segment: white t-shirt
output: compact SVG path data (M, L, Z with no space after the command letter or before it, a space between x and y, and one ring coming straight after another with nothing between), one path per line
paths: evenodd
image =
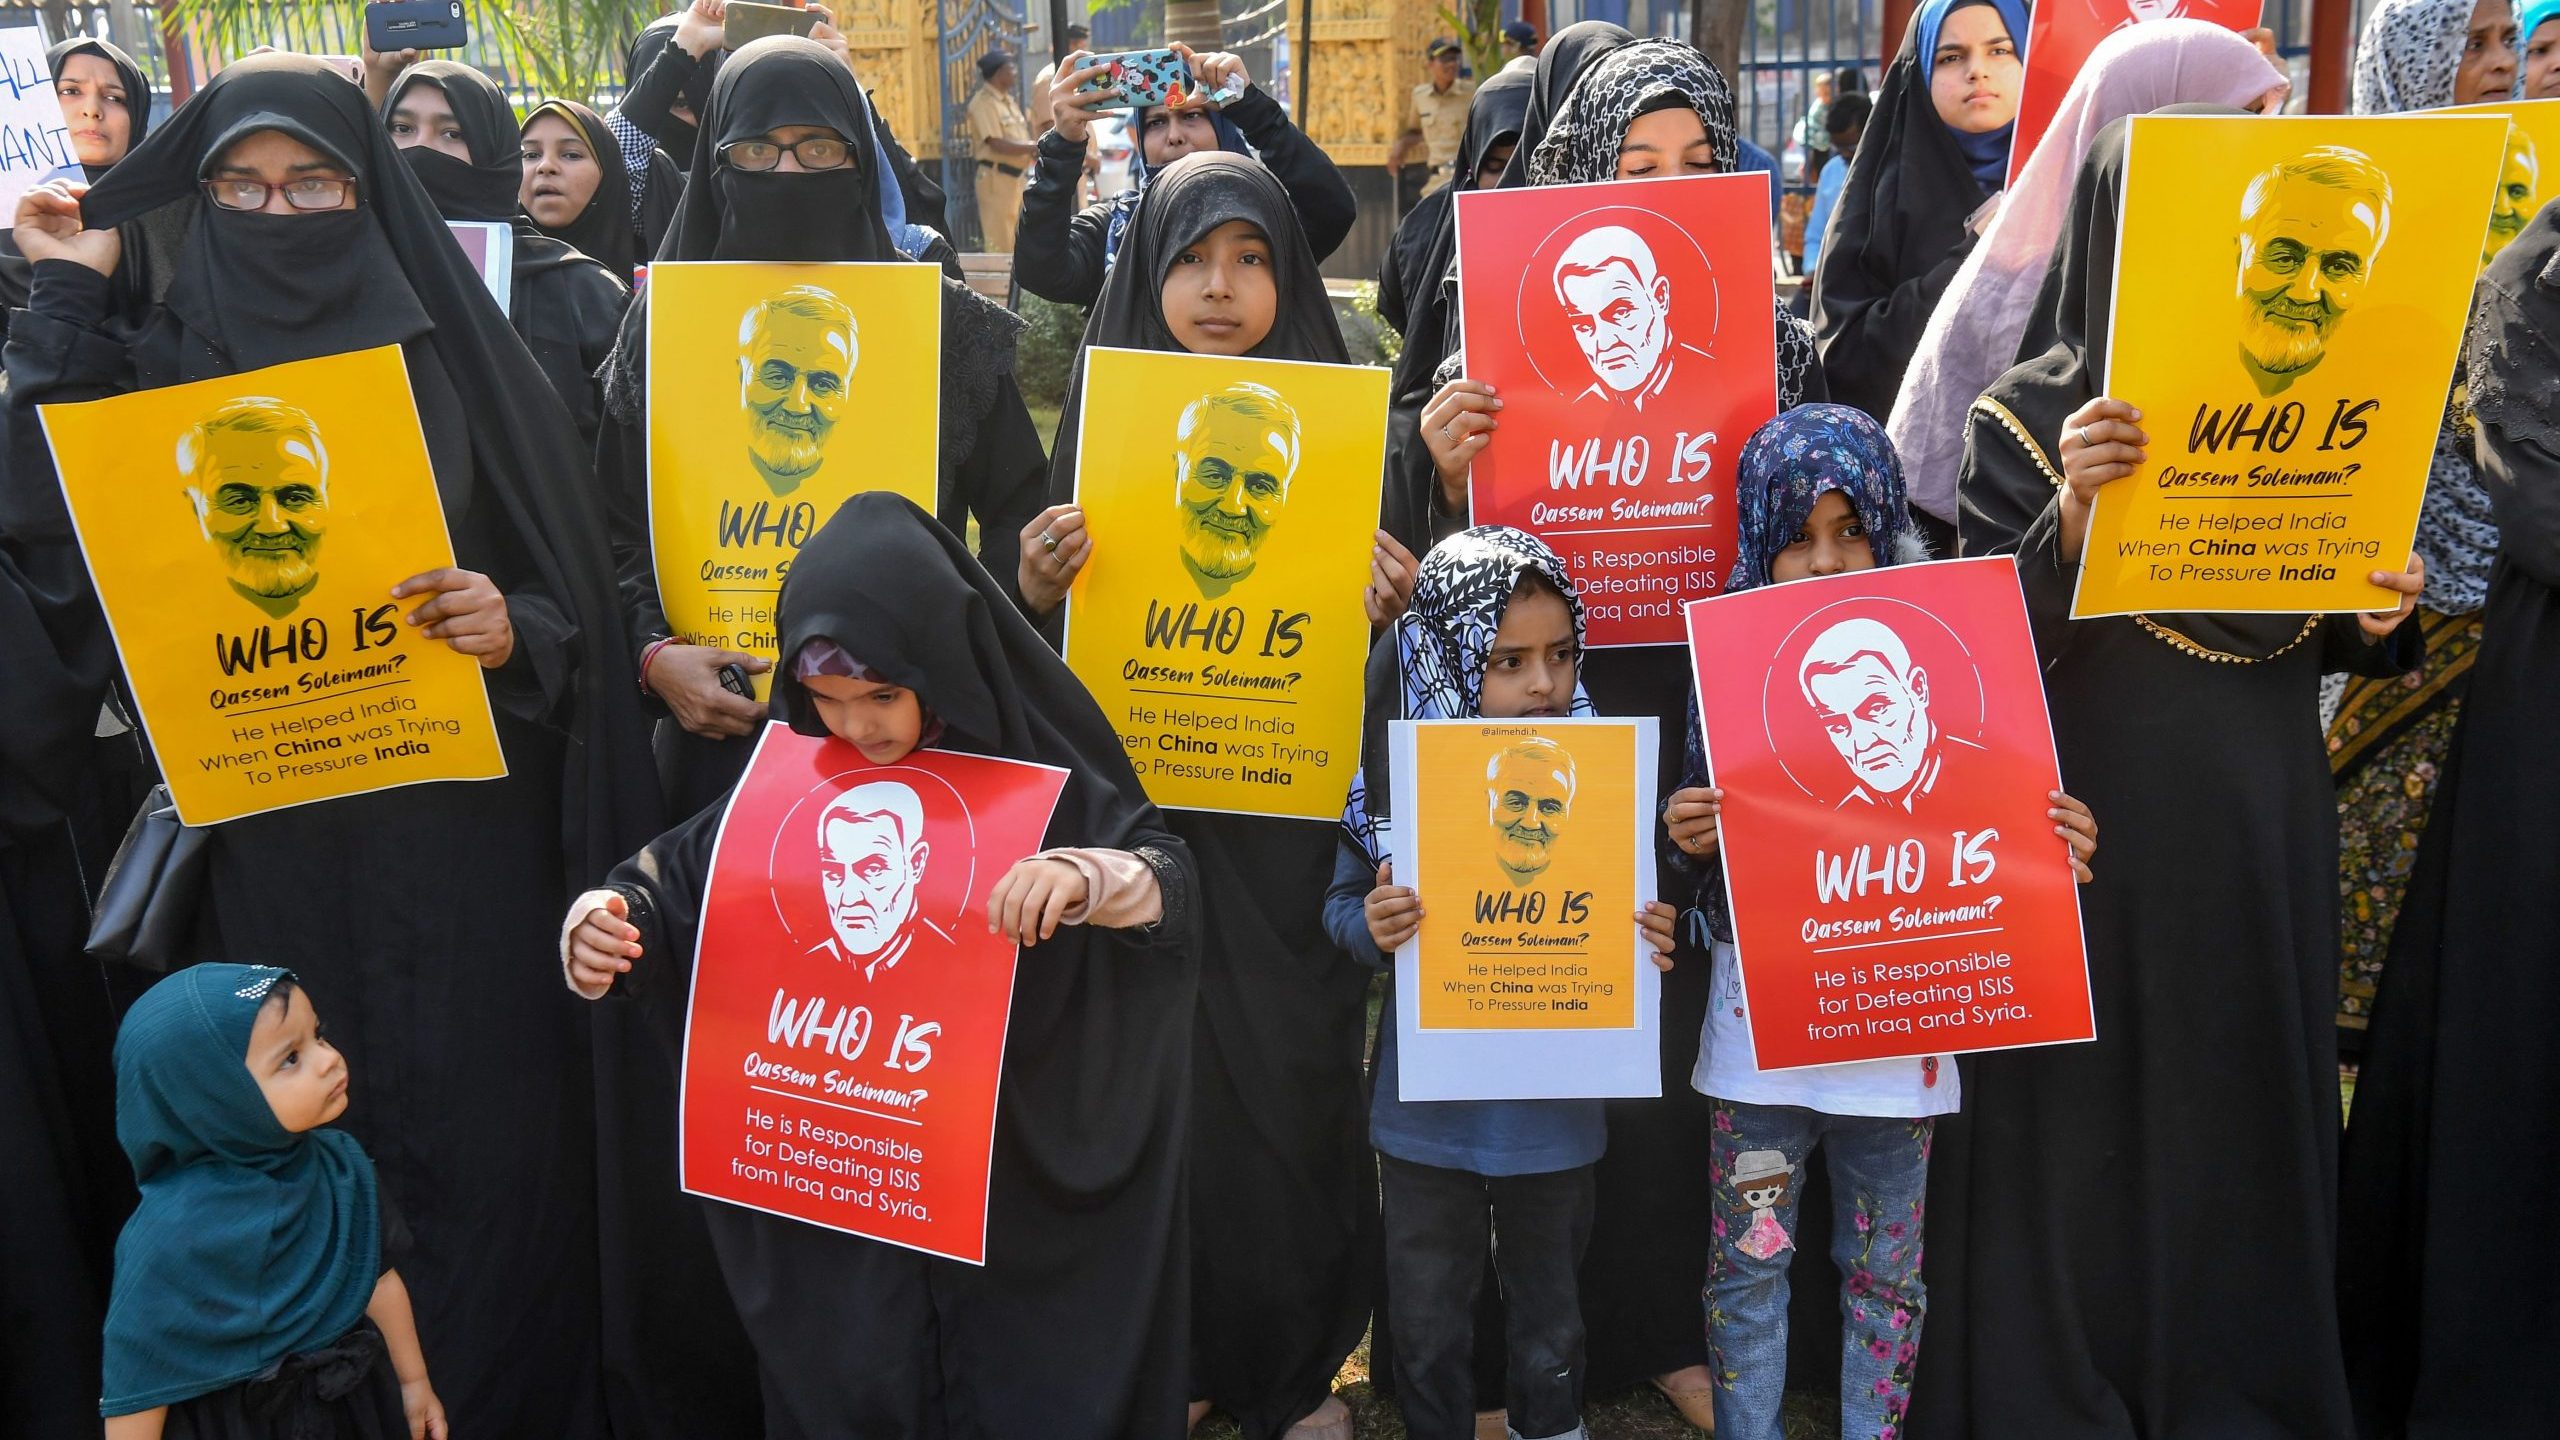
M1716 1098L1750 1104L1800 1107L1831 1115L1913 1119L1957 1112L1960 1107L1960 1078L1952 1055L1854 1062L1776 1071L1759 1070L1747 1021L1737 952L1731 943L1719 940L1713 943L1712 1002L1702 1029L1700 1053L1690 1082L1696 1091Z

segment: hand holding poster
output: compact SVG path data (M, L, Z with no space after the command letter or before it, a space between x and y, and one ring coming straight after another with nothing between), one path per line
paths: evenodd
M2049 0L2032 8L2023 56L2024 71L2007 172L2007 183L2014 186L2057 113L2064 98L2100 43L2116 32L2138 24L2167 19L2191 19L2210 22L2240 33L2259 26L2263 0Z
M1564 559L1584 597L1591 646L1679 643L1681 603L1716 591L1731 565L1734 512L1728 479L1741 446L1778 409L1767 176L1739 174L1467 192L1455 199L1467 376L1493 384L1503 403L1498 429L1471 467L1470 494L1473 523L1510 525L1540 537Z
M1721 854L1753 1042L1761 1069L2088 1040L2094 1031L2077 895L2067 849L2046 813L2059 781L2046 703L2014 560L2004 557L1888 568L1775 585L1689 606L1704 743L1715 785L1722 789Z
M938 494L941 275L930 264L663 262L650 268L648 326L649 501L655 574L668 624L683 641L776 659L775 607L782 582L799 547L854 493L887 489L935 511Z
M1064 657L1112 720L1151 799L1165 807L1337 820L1359 761L1362 684L1371 631L1362 598L1370 572L1383 463L1389 374L1374 367L1089 348L1075 495L1095 550L1072 582Z
M13 214L18 199L37 184L54 177L85 181L64 115L41 32L32 24L0 29L0 202ZM144 95L135 102L147 107L150 98Z
M2150 115L2131 121L2106 373L2107 394L2138 409L2149 443L2144 466L2100 490L2089 517L2072 614L2086 617L2147 611L2286 613L2392 610L2401 598L2367 576L2406 567L2508 129L2498 117L2230 118Z
M479 663L404 621L422 597L393 598L395 584L456 564L400 349L390 346L87 402L38 407L66 500L149 737L183 822L200 826L278 808L428 781L495 778L505 773Z
M1420 930L1396 955L1399 1093L1404 1100L1650 1097L1660 1095L1658 973L1634 916L1653 895L1654 719L1398 720L1390 729L1394 874L1409 877L1426 913Z
M981 912L990 889L1015 863L1037 852L1067 773L1049 766L924 749L891 766L874 766L845 741L799 735L769 724L721 820L698 932L682 1068L680 1177L687 1192L974 1264L984 1264L992 1137L1017 951L1010 938L989 933Z

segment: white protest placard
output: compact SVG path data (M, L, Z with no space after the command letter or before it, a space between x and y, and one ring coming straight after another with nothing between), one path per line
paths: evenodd
M0 29L0 130L0 204L13 212L17 200L29 189L62 171L73 179L82 179L46 57L47 42L35 26ZM148 104L148 97L139 97L138 103Z

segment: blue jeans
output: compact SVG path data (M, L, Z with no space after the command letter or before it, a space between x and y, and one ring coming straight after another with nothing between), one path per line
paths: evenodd
M1803 1108L1752 1105L1716 1099L1711 1156L1714 1236L1707 1299L1707 1324L1718 1440L1779 1440L1786 1374L1788 1274L1803 1168L1818 1146L1826 1158L1834 1200L1833 1258L1842 1276L1843 1345L1840 1384L1843 1440L1897 1440L1909 1396L1926 1305L1921 1275L1923 1205L1933 1120L1831 1116Z

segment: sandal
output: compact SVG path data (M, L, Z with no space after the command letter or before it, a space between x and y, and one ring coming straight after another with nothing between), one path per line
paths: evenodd
M1509 1440L1509 1431L1507 1421L1507 1410L1486 1411L1476 1414L1474 1433L1476 1440Z
M1715 1419L1713 1403L1714 1387L1712 1381L1694 1382L1677 1388L1665 1383L1666 1377L1654 1377L1648 1383L1664 1397L1687 1424L1709 1435L1715 1432Z
M1293 1424L1285 1435L1284 1440L1354 1440L1351 1415L1347 1407L1338 1397L1328 1394L1324 1401L1313 1411Z

